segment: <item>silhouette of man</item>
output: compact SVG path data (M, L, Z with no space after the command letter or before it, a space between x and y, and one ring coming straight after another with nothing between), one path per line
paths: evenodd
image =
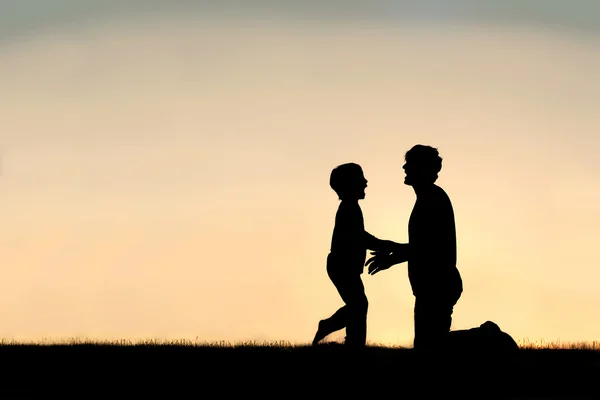
M359 348L365 346L366 342L368 302L361 277L365 266L365 261L368 249L389 249L394 245L400 245L393 242L379 239L365 231L362 211L358 202L365 197L365 191L367 183L360 165L353 163L347 163L334 168L330 176L330 186L336 193L341 201L337 209L330 251L327 258L327 273L345 304L330 317L319 322L317 331L313 340L313 345L317 344L328 335L338 330L346 328L346 345Z
M415 300L414 313L414 349L429 349L443 345L451 326L453 309L463 291L462 279L456 265L457 257L455 224L453 208L450 199L444 190L435 184L442 166L442 160L436 148L419 144L410 149L405 155L405 184L413 187L417 198L409 220L408 230L409 244L397 244L392 251L371 251L372 256L366 263L369 267L369 274L373 275L394 265L407 261L409 279Z

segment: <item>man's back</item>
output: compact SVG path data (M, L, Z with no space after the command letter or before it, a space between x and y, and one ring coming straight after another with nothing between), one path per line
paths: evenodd
M456 266L456 235L454 214L451 202L445 191L437 185L433 185L418 196L409 220L409 239L412 255L408 262L408 269L409 277L414 294L435 296L444 292L451 292L462 291L462 281Z

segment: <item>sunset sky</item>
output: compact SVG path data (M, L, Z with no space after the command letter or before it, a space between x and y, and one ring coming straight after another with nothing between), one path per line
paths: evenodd
M417 142L437 147L445 162L438 181L454 202L458 240L458 264L465 290L454 311L453 329L468 329L491 319L518 341L600 341L600 2L593 0L424 1L345 0L289 1L217 1L54 0L21 0L0 3L0 267L0 338L27 340L75 337L114 339L284 340L298 343L311 341L318 322L343 304L324 270L338 201L328 182L331 169L344 162L361 163L369 183L362 206L367 230L379 238L405 242L415 192L403 183L403 154ZM369 300L368 341L412 346L414 302L404 263L374 276L362 275Z

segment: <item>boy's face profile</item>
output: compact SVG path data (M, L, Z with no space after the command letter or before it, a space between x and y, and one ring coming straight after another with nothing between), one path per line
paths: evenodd
M340 199L343 200L359 200L365 198L365 190L367 186L367 181L361 168L359 165L352 163L341 165L332 171L331 180L331 187L337 192Z
M349 186L347 191L347 195L348 199L364 199L366 195L365 190L367 186L367 181L362 170L356 169L349 178L348 182Z
M358 187L360 188L359 191L359 199L364 199L366 195L365 190L367 186L367 182L368 182L361 170L360 176L357 181Z

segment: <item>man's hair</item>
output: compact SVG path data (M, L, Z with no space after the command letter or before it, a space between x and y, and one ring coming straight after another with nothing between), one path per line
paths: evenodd
M356 177L362 175L362 170L361 166L355 163L345 163L334 168L330 175L330 184L331 188L335 191L338 196L341 200L347 193L353 182Z
M440 157L438 149L427 145L417 144L405 153L405 161L410 162L426 175L430 175L434 182L438 179L438 174L442 168L442 158Z

